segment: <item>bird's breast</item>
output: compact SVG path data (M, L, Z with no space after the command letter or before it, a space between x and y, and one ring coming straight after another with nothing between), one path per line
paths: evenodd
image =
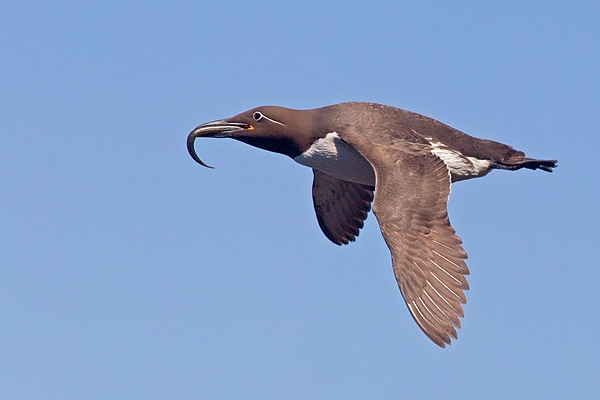
M314 142L308 149L293 159L298 163L321 171L331 176L342 180L375 186L375 175L373 169L370 164L355 148L341 140L336 132L332 132Z

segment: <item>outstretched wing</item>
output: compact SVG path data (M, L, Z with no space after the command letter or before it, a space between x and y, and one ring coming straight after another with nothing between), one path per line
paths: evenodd
M426 335L439 346L443 347L457 337L456 328L460 328L460 318L464 316L462 305L467 301L463 292L469 288L465 276L470 273L464 261L468 256L461 246L462 242L450 225L447 213L447 202L450 191L450 175L445 163L422 144L392 141L391 145L374 144L358 149L372 165L376 173L376 187L373 210L378 220L382 234L391 252L394 273L401 292L414 319Z
M326 237L336 244L347 244L359 235L359 231L363 226L368 213L370 211L374 188L370 186L346 181L335 178L313 168L314 176L312 191L314 207L319 225Z

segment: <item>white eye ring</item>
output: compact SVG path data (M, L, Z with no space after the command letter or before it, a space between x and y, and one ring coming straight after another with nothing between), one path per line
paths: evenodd
M274 120L262 114L261 112L257 111L255 112L254 112L252 116L254 120L258 122L259 121L263 119L263 118L273 123L284 126L286 125L282 123Z

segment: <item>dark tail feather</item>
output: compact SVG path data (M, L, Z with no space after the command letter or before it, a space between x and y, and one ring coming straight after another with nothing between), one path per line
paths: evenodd
M557 168L557 160L540 160L528 158L524 158L519 161L512 161L508 160L503 162L496 161L493 166L498 169L513 170L517 170L523 168L534 170L539 169L549 172L553 172L553 168Z

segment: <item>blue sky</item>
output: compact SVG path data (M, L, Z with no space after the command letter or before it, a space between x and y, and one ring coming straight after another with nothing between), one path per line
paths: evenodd
M599 397L600 276L597 251L600 242L597 163L600 126L600 5L597 1L407 2L268 2L62 2L7 1L0 8L0 398L6 399L147 399L328 398L591 399ZM187 154L184 140L194 126L264 104L312 108L345 101L374 101L425 114L470 134L510 144L533 157L559 159L556 173L495 171L486 177L453 185L449 215L469 254L470 288L459 340L442 350L429 341L413 323L394 281L389 253L371 214L357 242L340 248L330 243L318 229L310 195L312 172L284 157L229 140L202 140L197 143L198 154L216 170L201 169Z

